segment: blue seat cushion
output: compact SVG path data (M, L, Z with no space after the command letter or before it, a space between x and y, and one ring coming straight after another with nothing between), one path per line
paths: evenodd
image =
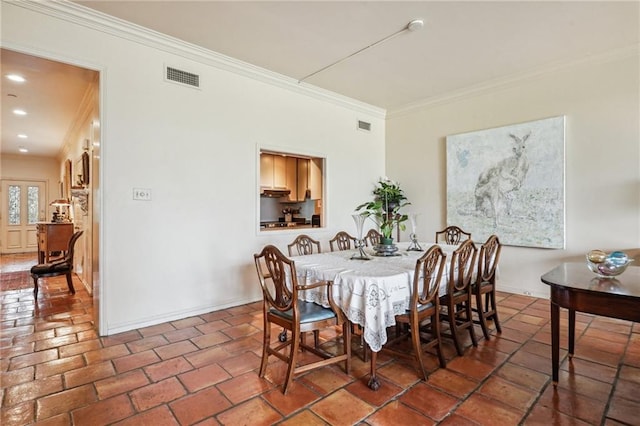
M325 320L330 319L335 317L335 313L331 309L322 307L322 306L312 302L298 301L298 306L300 318L300 323L305 323ZM292 309L282 312L272 308L270 311L272 314L289 320L293 320L293 311Z

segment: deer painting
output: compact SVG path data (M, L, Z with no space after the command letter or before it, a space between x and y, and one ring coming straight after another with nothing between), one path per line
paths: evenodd
M511 215L512 192L520 190L528 171L529 165L525 151L526 143L531 134L530 132L523 137L519 137L513 134L508 134L513 140L512 155L503 159L481 172L474 190L476 211L493 219L494 226L498 225L500 215L504 214Z

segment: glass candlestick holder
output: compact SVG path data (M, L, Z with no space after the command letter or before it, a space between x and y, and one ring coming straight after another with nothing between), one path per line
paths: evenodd
M418 214L412 212L409 216L410 224L411 222L412 231L410 234L410 238L411 242L406 251L424 251L419 244L416 233L417 223L417 218Z
M352 255L351 259L366 260L371 260L364 250L365 244L363 237L363 227L366 216L361 214L353 214L352 216L356 225L357 235L355 243L355 248L359 251Z

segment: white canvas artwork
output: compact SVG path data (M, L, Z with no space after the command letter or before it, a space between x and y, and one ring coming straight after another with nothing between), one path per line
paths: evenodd
M562 249L565 245L565 192L564 188L565 170L564 152L565 116L555 117L497 128L449 136L446 139L447 163L447 225L456 225L471 233L474 241L483 242L492 234L496 234L504 245Z

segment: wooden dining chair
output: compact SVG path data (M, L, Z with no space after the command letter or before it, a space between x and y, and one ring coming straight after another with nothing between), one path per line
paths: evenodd
M83 233L83 231L76 231L71 237L68 244L68 248L64 257L49 263L45 263L34 265L30 270L30 272L34 282L34 300L37 300L38 292L39 288L38 283L39 278L65 275L69 291L71 294L75 294L75 290L72 281L72 277L74 253L75 244L79 238Z
M443 243L451 245L456 245L463 241L471 238L471 233L466 232L457 226L449 226L444 229L435 233L435 243Z
M440 367L445 368L446 364L442 349L439 313L440 313L439 294L440 284L446 261L446 255L439 246L433 245L416 262L415 270L408 309L402 314L394 316L397 325L396 330L408 330L409 334L402 333L386 343L382 351L389 352L397 356L412 358L416 360L423 379L427 380L428 375L423 358L425 351L429 349L434 350L438 358ZM408 353L405 347L400 344L408 338L412 341L412 351Z
M317 253L321 253L321 246L320 242L304 234L301 234L296 237L292 243L287 246L288 250L289 256L302 255L307 255Z
M373 247L379 244L382 237L381 233L375 229L370 229L367 233L364 238L365 244L368 246Z
M502 246L496 235L491 235L484 244L480 247L478 258L478 267L475 281L472 286L472 292L475 297L476 308L473 309L479 319L474 321L481 326L485 339L489 340L490 336L487 321L492 319L498 333L501 333L501 328L498 316L496 301L496 274Z
M472 309L472 296L471 289L477 251L476 247L472 240L466 239L452 253L447 280L447 293L440 296L440 302L443 307L440 320L449 324L449 333L442 335L453 339L458 355L463 355L460 333L466 329L469 333L473 346L477 346L477 340L475 336Z
M254 260L263 295L263 349L259 377L265 377L269 356L275 356L288 364L285 380L283 386L283 394L287 393L294 376L313 369L336 363L344 362L346 374L350 374L351 362L351 334L349 322L333 300L331 281L325 281L304 285L298 285L295 262L285 256L274 245L268 245L258 254L254 254ZM308 346L301 337L301 333L312 332L339 325L342 326L343 353L336 355L323 351L318 345ZM314 289L325 286L329 308L311 302L307 302L299 298L299 291ZM271 324L285 328L292 333L292 338L286 342L271 341ZM298 365L298 356L301 348L323 358L303 365Z
M356 238L352 236L345 231L339 231L329 242L331 251L339 251L350 250L356 246Z

